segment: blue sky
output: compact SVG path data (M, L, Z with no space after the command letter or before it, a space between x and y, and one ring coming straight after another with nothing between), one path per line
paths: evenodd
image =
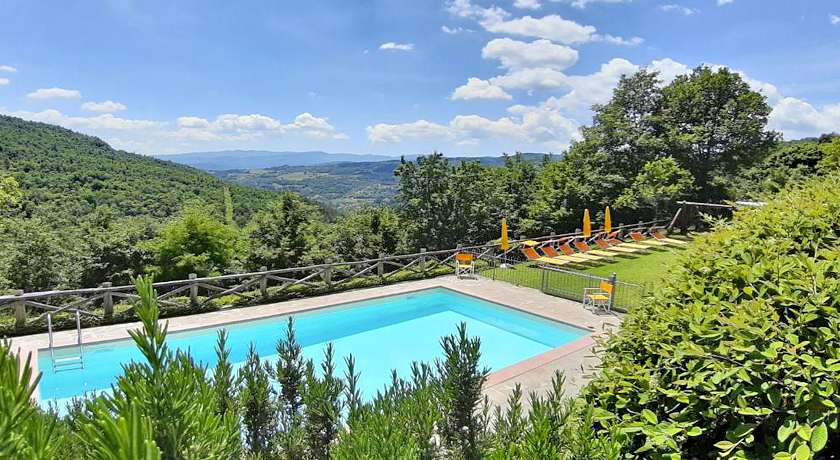
M311 150L399 155L442 151L448 155L493 155L516 151L562 152L591 118L590 105L606 101L619 76L647 65L661 71L666 80L702 63L732 67L766 95L773 108L770 125L792 139L840 129L840 4L837 0L784 1L780 0L411 0L245 1L68 0L58 1L4 0L0 5L0 112L57 124L101 137L116 147L148 155L226 149Z

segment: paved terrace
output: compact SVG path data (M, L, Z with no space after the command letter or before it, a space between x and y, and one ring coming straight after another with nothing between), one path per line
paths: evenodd
M339 304L436 287L444 287L477 297L592 331L590 335L503 369L497 370L490 375L485 392L492 404L505 404L508 396L516 383L520 384L525 395L533 391L542 394L548 389L556 370L563 371L566 377L565 396L574 396L584 384L592 366L597 365L600 361L593 351L595 340L599 334L620 324L620 319L613 315L592 313L576 302L548 295L537 290L479 277L475 279L459 279L454 276L445 276L432 279L398 283L393 285L356 290L309 298L167 319L170 332L214 326L327 307ZM129 338L128 331L140 327L139 322L82 329L84 344ZM19 348L24 355L48 346L48 334L41 334L12 338L12 345ZM55 332L54 338L56 347L76 344L76 330Z

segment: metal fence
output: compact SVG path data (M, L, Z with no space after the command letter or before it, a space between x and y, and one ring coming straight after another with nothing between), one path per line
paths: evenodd
M614 285L613 300L613 308L620 310L627 311L638 306L644 297L652 291L651 286L630 283L576 271L551 267L530 263L517 257L500 257L495 264L489 264L479 271L480 275L495 280L502 281L521 286L538 289L547 294L565 298L579 302L583 302L584 290L588 288L597 288L603 280Z

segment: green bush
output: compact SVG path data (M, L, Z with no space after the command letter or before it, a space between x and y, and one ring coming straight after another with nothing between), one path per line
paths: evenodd
M730 222L717 224L715 232L699 238L696 245L684 254L676 270L658 294L630 312L621 330L606 341L602 370L586 391L588 399L614 415L628 438L631 458L693 458L794 459L825 458L840 447L837 424L840 419L840 316L837 309L840 298L840 235L840 177L831 175L782 192L764 208L738 211Z

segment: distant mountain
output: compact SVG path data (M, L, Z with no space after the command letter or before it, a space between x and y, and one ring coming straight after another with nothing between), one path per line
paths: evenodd
M191 166L200 169L212 171L252 168L267 168L283 166L306 166L344 162L367 162L392 161L397 159L393 156L379 155L340 153L328 153L321 151L293 152L284 151L280 152L248 150L227 150L225 151L185 153L181 154L155 156L160 159Z
M351 209L363 205L375 205L391 203L397 194L397 179L394 175L394 171L401 162L392 158L387 161L363 162L348 162L303 166L287 166L219 171L212 172L219 178L242 186L279 191L291 191L316 201L329 204L343 210ZM452 163L460 161L478 161L485 166L498 166L504 163L504 157L454 157L448 159ZM523 158L532 162L541 162L545 154L525 153Z

